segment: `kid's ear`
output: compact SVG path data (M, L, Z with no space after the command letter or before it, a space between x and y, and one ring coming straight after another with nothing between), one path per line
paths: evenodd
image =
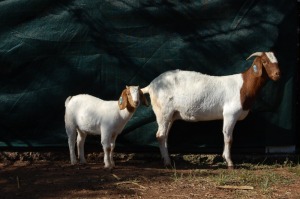
M126 90L125 88L122 92L120 97L118 103L120 110L122 110L126 108L127 106L127 101L128 103L127 97Z
M145 96L141 90L139 88L139 96L141 101L143 105L148 106L149 106L148 102Z
M261 58L257 57L254 61L252 66L251 67L252 73L255 77L259 77L262 76L262 67Z

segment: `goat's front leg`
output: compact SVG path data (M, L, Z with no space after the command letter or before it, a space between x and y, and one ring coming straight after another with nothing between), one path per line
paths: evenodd
M236 119L234 116L230 115L226 116L224 116L223 126L224 144L223 157L226 161L228 166L228 169L233 169L234 167L234 165L231 159L231 152L230 152L233 139L233 130L236 123Z
M109 169L113 168L112 167L111 161L110 160L111 144L111 140L110 133L106 132L102 132L104 133L101 133L101 143L103 148L104 156L104 168Z
M113 158L113 153L115 146L116 139L118 134L117 133L113 133L111 140L111 146L110 157L111 167L114 168L115 166L115 164Z

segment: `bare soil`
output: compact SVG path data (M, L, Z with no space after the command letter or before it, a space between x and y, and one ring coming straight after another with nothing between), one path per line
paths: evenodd
M8 152L0 152L0 198L300 198L300 175L299 162L283 157L269 159L265 157L240 158L234 157L238 166L233 170L228 170L220 157L216 155L173 155L174 168L164 168L158 154L144 154L116 153L116 167L113 171L103 170L103 154L91 153L87 155L87 164L70 166L68 153ZM245 185L253 189L244 189Z

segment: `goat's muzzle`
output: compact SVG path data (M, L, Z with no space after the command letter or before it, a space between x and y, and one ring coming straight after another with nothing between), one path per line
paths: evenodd
M277 72L274 72L270 78L274 81L278 81L281 77L281 75L280 71L275 71Z
M140 104L139 101L133 101L131 105L135 108L137 108L139 105Z

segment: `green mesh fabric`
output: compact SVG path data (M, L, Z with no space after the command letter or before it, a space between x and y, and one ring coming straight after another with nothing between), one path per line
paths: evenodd
M193 70L212 75L225 75L242 72L252 64L245 59L252 53L258 51L274 51L279 61L283 76L279 82L268 82L257 99L250 114L245 120L238 123L234 131L234 146L237 150L254 149L266 146L277 146L294 145L296 136L295 123L295 85L297 52L296 17L296 1L279 0L275 2L271 0L260 1L256 0L175 1L123 0L101 1L79 0L51 0L35 1L13 0L15 1L0 1L0 147L67 147L67 139L64 126L64 101L68 96L83 93L90 94L106 100L117 100L125 85L139 85L143 87L160 74L168 70L177 69ZM180 121L175 123L170 133L169 143L171 150L184 151L203 151L222 147L222 121L190 123ZM119 149L140 151L145 149L156 150L157 144L155 137L157 126L152 108L141 106L130 121L117 141ZM100 137L91 136L87 141L90 145L100 144Z

